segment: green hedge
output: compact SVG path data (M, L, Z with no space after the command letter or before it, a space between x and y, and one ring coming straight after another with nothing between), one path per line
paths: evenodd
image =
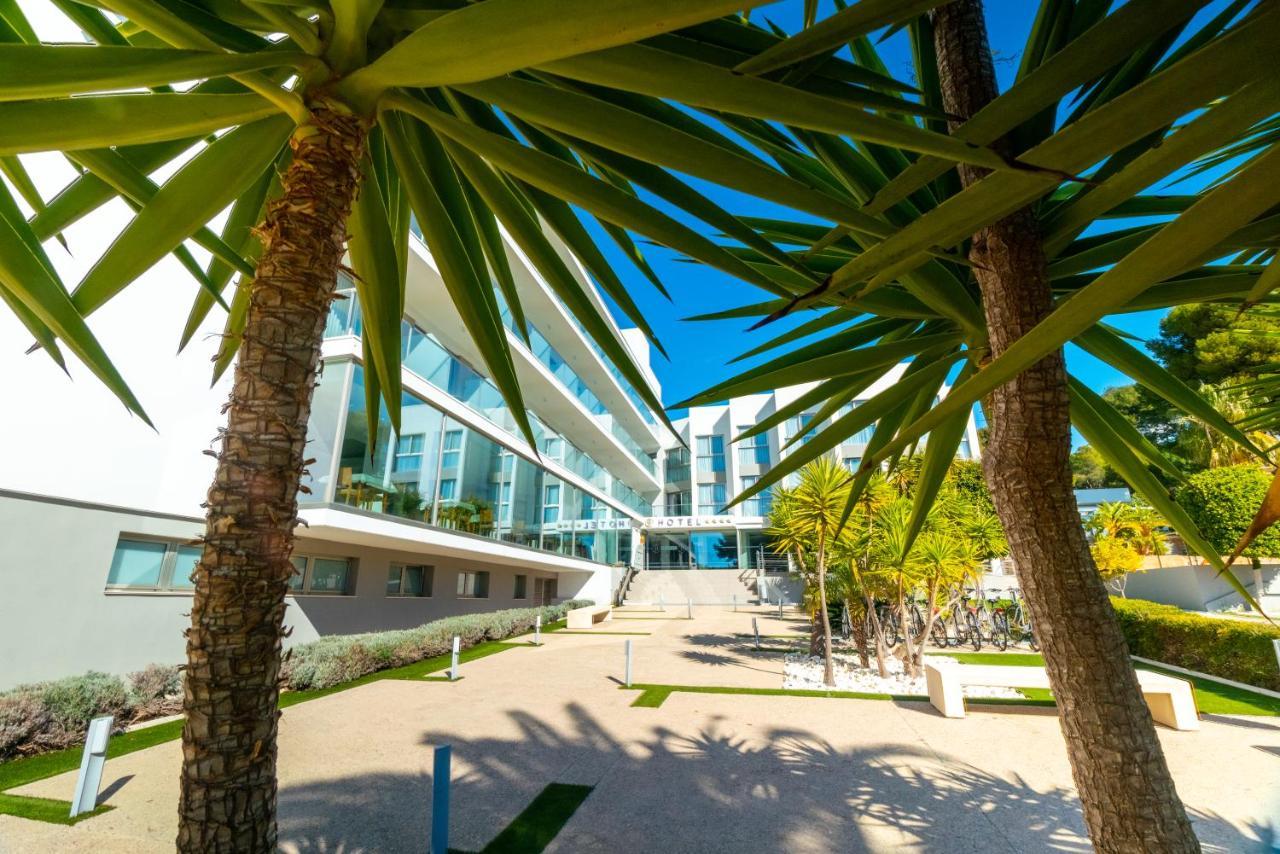
M586 600L573 600L556 605L539 608L526 608L448 617L408 629L349 635L332 635L293 647L288 653L282 669L282 684L289 690L314 690L327 688L381 670L403 666L450 652L453 637L459 635L463 649L487 641L497 641L533 630L536 615L541 613L544 624L562 619L568 610L593 604Z
M1280 674L1272 641L1280 637L1280 628L1262 622L1256 623L1233 619L1208 617L1183 611L1177 607L1141 600L1113 598L1112 602L1132 654L1138 656L1267 689L1280 690Z

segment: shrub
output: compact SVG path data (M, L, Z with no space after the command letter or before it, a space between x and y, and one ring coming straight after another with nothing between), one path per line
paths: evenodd
M409 629L349 635L327 636L292 648L286 657L281 674L282 686L290 690L315 690L331 687L377 671L403 666L450 652L454 635L459 636L461 648L468 648L485 641L501 640L532 629L537 615L541 612L544 623L562 619L568 610L593 603L581 600L573 600L558 605L446 617Z
M0 695L0 758L63 748L80 742L90 719L103 715L114 715L119 726L126 723L132 709L128 692L119 677L95 672L54 681L21 686Z
M1204 470L1193 475L1176 492L1176 500L1183 506L1211 546L1221 554L1231 553L1266 497L1271 479L1261 468L1252 463ZM1280 527L1273 526L1259 535L1242 554L1255 560L1280 554Z
M1272 641L1280 636L1280 628L1233 619L1208 617L1183 611L1173 606L1138 600L1112 599L1113 605L1132 654L1267 689L1280 690L1280 676Z
M135 672L128 676L130 702L133 707L133 719L141 720L173 714L181 710L181 672L179 666L151 664L141 671Z

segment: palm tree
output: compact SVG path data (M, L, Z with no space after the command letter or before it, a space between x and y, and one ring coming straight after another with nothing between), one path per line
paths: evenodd
M781 511L776 502L771 514L769 534L779 549L785 549L796 554L803 573L806 559L813 560L814 593L813 604L821 630L825 686L835 686L832 656L832 635L827 605L828 601L826 579L829 558L841 525L841 517L848 498L849 475L846 469L829 456L823 456L802 468L799 473L799 483L792 489L783 491Z
M1095 538L1127 538L1133 531L1133 521L1134 505L1128 501L1101 502L1095 510L1085 521L1085 528Z
M643 274L661 288L631 235L638 234L764 288L775 280L639 197L641 190L759 251L812 285L821 279L672 173L686 173L852 228L882 230L840 194L786 174L723 132L724 123L777 119L999 169L1012 166L986 148L877 114L867 108L942 115L901 96L910 88L844 59L822 59L802 78L783 82L735 75L732 66L782 41L728 14L758 0L505 0L384 3L379 0L304 0L300 3L133 0L53 0L92 44L41 44L18 8L7 3L0 29L0 149L8 174L24 177L16 154L59 150L82 171L48 203L19 179L35 215L26 220L7 190L0 189L0 296L55 361L68 348L145 421L146 413L83 320L167 254L173 253L201 284L180 339L184 345L217 304L229 310L215 373L236 365L207 513L189 629L179 847L184 850L268 850L274 847L277 682L299 486L322 331L346 251L365 321L364 367L372 420L382 400L394 429L399 423L400 329L409 233L421 231L457 310L525 436L532 436L507 345L497 294L504 296L519 334L528 335L501 236L504 228L588 333L656 410L662 406L542 228L548 228L576 255L622 312L650 335L648 323L578 217L577 209L592 214ZM117 196L138 212L73 291L62 287L41 243ZM202 269L184 244L188 239L213 255ZM148 176L171 163L178 169L161 187ZM229 207L225 226L217 234L208 224Z
M746 498L858 431L876 425L849 494L853 503L875 468L908 452L927 436L912 525L920 531L975 402L982 404L990 431L983 453L984 471L1043 649L1089 831L1098 850L1198 851L1141 695L1103 583L1094 568L1070 486L1071 425L1178 531L1191 549L1224 566L1149 467L1176 481L1185 474L1085 383L1069 375L1062 350L1071 341L1255 454L1263 453L1239 428L1104 322L1108 315L1196 302L1274 302L1276 221L1268 215L1280 199L1280 148L1274 126L1278 84L1270 60L1280 28L1280 5L1238 2L1198 17L1203 1L1135 0L1122 4L1043 0L1021 56L1012 87L998 91L981 0L892 4L862 1L849 5L738 67L742 75L803 74L808 62L847 49L866 67L884 68L869 33L889 25L909 39L922 103L946 111L946 120L898 115L902 124L936 128L1054 173L994 172L794 126L736 122L733 127L798 176L846 194L890 231L880 235L781 219L752 220L761 236L783 244L826 278L812 288L748 247L733 247L738 256L776 275L768 299L707 316L773 319L803 311L806 322L752 352L788 345L804 333L821 336L684 402L702 404L802 379L822 382L801 404L834 415L898 362L910 361L901 381L837 418L739 497ZM1165 195L1145 190L1225 152L1227 157L1200 189ZM1135 216L1150 217L1136 225L1108 221Z
M1141 555L1156 555L1158 565L1162 566L1160 556L1168 553L1168 537L1163 530L1169 524L1154 508L1144 505L1135 505L1130 513L1129 522L1130 538L1133 548Z

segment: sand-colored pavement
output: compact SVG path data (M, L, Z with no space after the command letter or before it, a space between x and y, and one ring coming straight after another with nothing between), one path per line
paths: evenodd
M962 720L944 720L925 703L674 693L660 708L632 708L635 691L620 690L624 640L634 641L636 682L777 688L781 683L781 655L754 652L746 638L755 615L762 634L805 636L804 624L769 612L696 607L693 621L671 607L665 614L633 610L587 634L549 633L542 647L515 649L466 664L457 684L385 680L289 708L282 717L280 750L280 837L283 850L301 852L425 852L430 817L431 745L454 744L452 845L478 851L550 782L586 783L596 788L548 849L555 852L878 851L1089 851L1054 710L983 706ZM1159 732L1182 796L1208 851L1269 851L1280 836L1280 723L1277 719L1210 716L1199 733ZM103 782L114 810L70 828L0 816L0 851L150 852L172 850L180 749L173 742L109 761ZM17 789L16 793L68 799L75 775L67 774Z

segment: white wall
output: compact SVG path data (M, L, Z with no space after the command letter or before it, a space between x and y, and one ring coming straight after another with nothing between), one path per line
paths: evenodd
M204 528L199 518L154 514L0 494L0 589L5 591L0 607L0 690L22 683L83 673L90 670L124 674L154 663L178 663L185 659L184 629L189 625L190 593L106 590L107 574L121 533L188 542ZM379 548L300 537L295 552L299 554L355 558L354 595L301 595L289 597L285 623L293 631L285 645L306 642L320 636L411 627L446 615L533 606L534 578L558 578L558 597L610 600L612 570L604 565L593 571L549 571L486 561L482 552L470 557L433 555L420 550ZM429 598L386 597L387 573L392 562L434 566L433 596ZM456 595L457 574L466 568L491 572L488 599L459 599ZM514 575L528 575L528 600L514 600Z

